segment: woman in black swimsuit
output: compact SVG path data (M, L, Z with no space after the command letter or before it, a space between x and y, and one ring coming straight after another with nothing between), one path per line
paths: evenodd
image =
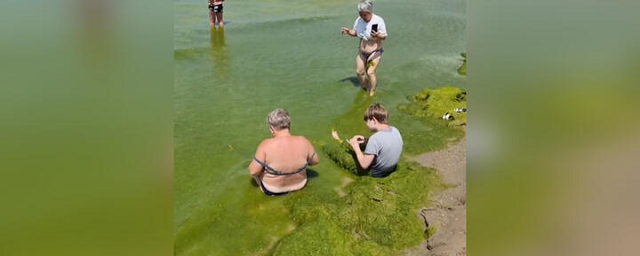
M269 196L276 195L281 195L304 188L307 181L307 176L306 167L319 163L319 158L310 142L304 136L293 136L290 132L290 118L288 113L282 109L276 109L266 118L273 138L265 139L258 147L254 157L248 168L250 173L255 179L264 193Z
M216 23L216 19L217 19L219 28L223 28L224 26L223 13L223 4L224 0L208 0L209 4L208 9L209 9L210 23L210 27L214 27Z

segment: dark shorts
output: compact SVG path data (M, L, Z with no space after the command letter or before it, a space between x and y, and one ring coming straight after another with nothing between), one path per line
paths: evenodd
M261 188L265 195L270 196L276 196L285 195L289 193L290 192L283 192L277 193L269 191L263 184L261 181L260 184Z
M397 165L396 165L391 168L387 168L386 170L371 170L371 176L375 178L383 178L388 176L397 170Z
M223 11L223 5L221 4L219 5L209 5L208 8L215 13L222 13Z

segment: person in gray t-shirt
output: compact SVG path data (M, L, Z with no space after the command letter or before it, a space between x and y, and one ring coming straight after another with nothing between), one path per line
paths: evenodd
M401 155L403 146L403 141L400 133L395 127L388 125L388 114L383 105L376 103L370 106L365 113L364 119L368 128L375 133L369 138L364 154L361 150L359 144L365 142L364 136L360 135L355 135L348 141L355 152L358 162L363 169L367 169L371 168L371 175L374 177L385 177L394 172Z

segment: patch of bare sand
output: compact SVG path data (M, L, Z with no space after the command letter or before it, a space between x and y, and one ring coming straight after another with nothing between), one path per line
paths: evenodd
M406 251L405 255L455 256L460 255L466 255L466 137L460 141L451 144L444 150L426 153L412 159L424 166L436 169L445 183L451 186L437 195L430 195L431 205L420 210L417 214L423 220L425 227L435 227L436 231L435 234L418 246L410 249Z

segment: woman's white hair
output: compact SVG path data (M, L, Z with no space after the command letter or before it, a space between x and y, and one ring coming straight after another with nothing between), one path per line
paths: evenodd
M284 129L289 129L290 127L291 122L289 114L286 110L282 109L274 109L267 117L267 124L271 127L278 131Z
M373 8L371 0L366 0L364 1L363 1L358 4L358 8L360 12L367 12L372 13Z

